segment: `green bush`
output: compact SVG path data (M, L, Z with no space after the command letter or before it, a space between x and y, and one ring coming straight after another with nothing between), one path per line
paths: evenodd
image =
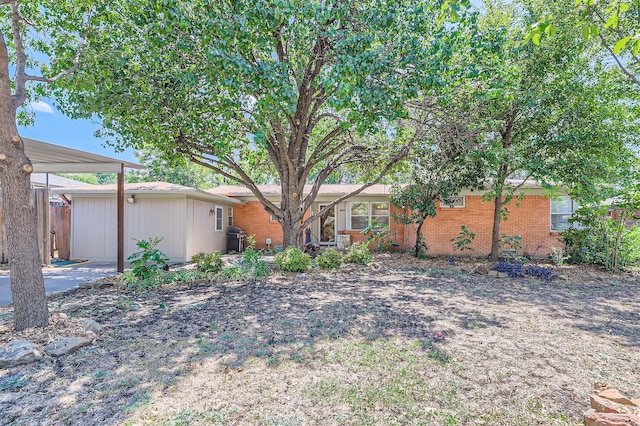
M281 271L300 272L306 271L312 260L310 255L295 247L288 247L282 252L277 254L274 259L276 264Z
M332 248L328 248L321 253L316 259L318 264L320 268L329 270L339 268L343 262L343 257L341 253Z
M215 251L211 253L207 253L201 252L196 254L192 257L192 261L195 265L197 271L205 273L216 273L222 269L224 265L224 262L219 251Z
M228 279L238 281L243 281L267 277L271 272L268 266L264 260L260 251L257 251L251 247L250 247L245 250L242 257L239 261L239 266L234 266L223 268L218 272L217 277L220 279Z
M615 269L619 267L638 265L640 261L640 229L635 226L628 230L619 228L619 223L611 218L602 218L596 222L592 223L590 227L582 229L570 228L561 233L561 240L564 244L569 263L577 264L582 263L591 263L604 266L608 269Z
M348 263L353 263L357 264L366 265L372 261L373 257L370 252L368 246L366 242L356 242L349 247L343 262Z
M150 278L160 269L167 269L169 258L161 251L156 247L164 238L149 238L149 240L136 240L136 245L140 250L127 258L132 268L131 273L135 279L145 279Z

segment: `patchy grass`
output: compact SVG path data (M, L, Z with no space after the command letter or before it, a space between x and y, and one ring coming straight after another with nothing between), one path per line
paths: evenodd
M70 319L91 318L105 326L97 342L66 357L0 371L0 424L107 424L192 425L209 424L286 425L328 424L359 425L405 424L446 425L580 425L591 390L607 385L637 398L640 377L640 286L635 275L613 275L590 269L565 269L570 281L549 283L524 279L497 279L472 274L473 264L382 255L371 265L352 273L313 271L305 281L294 280L294 275L276 275L258 282L193 285L131 295L118 288L79 291L51 299L51 310L68 313ZM8 309L0 310L6 329ZM65 331L59 322L54 332ZM47 336L35 340L43 344Z

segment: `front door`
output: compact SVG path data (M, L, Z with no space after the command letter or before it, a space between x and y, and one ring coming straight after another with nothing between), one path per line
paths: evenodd
M335 207L330 209L326 212L320 216L319 222L320 228L320 244L325 245L331 245L335 244L335 233L336 235L335 227L336 223L335 218ZM326 205L319 205L319 210L323 209Z

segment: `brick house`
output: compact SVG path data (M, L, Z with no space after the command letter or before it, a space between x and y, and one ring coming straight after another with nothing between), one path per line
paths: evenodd
M364 240L360 232L372 222L388 224L393 242L397 244L399 250L406 250L415 244L415 231L411 225L407 226L396 223L390 215L398 209L389 202L390 185L379 184L369 187L359 194L339 204L311 225L313 239L323 245L340 245L345 239L349 242ZM539 256L548 254L552 247L561 245L558 233L567 226L569 218L577 206L568 196L562 196L551 199L543 188L533 183L527 183L518 190L524 195L518 203L514 200L509 206L509 218L501 224L501 234L522 236L523 252ZM482 201L482 193L464 189L453 206L438 205L436 218L427 219L423 227L423 234L431 254L456 254L450 239L459 235L462 225L466 225L469 230L477 234L471 246L476 254L488 254L490 250L493 216L493 203ZM275 248L281 246L283 240L280 224L265 211L261 203L247 188L238 186L221 186L208 191L214 194L228 196L244 202L234 207L234 225L240 227L249 235L254 234L257 248ZM317 198L311 207L311 212L317 211L324 205L356 189L359 185L338 185L326 184L321 187ZM258 187L270 201L277 203L280 199L280 185L263 185Z

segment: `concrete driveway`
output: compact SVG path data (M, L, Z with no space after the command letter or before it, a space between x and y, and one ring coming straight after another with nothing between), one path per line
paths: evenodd
M81 284L93 282L101 278L116 275L116 264L112 262L89 262L72 265L55 267L43 267L43 273L44 277L46 294L48 295L76 288ZM9 272L8 270L0 271L0 306L9 305L12 301Z

